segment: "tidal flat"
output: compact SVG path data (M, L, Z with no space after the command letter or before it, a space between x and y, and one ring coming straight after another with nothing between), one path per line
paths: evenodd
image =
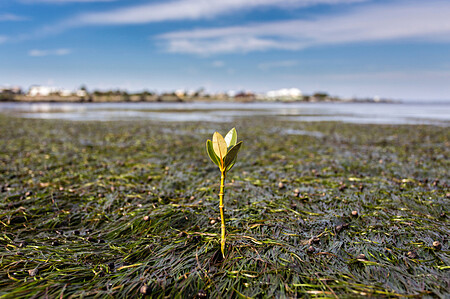
M450 135L448 127L427 125L374 125L333 122L291 122L269 117L241 118L232 123L125 121L108 122L25 119L0 115L0 298L132 298L142 296L157 298L248 298L299 297L306 298L391 297L448 298L450 289L449 212L450 203L449 172ZM218 192L221 175L205 153L205 142L215 130L224 133L235 126L244 144L236 164L227 176L225 195L225 215L227 227L227 253L224 260L220 253L220 226Z

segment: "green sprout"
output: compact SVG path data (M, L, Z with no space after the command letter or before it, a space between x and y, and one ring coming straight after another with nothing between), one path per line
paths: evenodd
M208 139L206 143L206 149L209 156L213 163L219 167L221 174L221 179L219 197L220 202L219 204L221 220L221 249L222 255L225 259L225 234L226 230L225 227L224 212L223 210L224 206L223 202L224 196L224 183L227 173L234 165L237 159L237 155L243 142L237 143L237 133L235 127L228 132L224 138L217 132L213 133L212 141Z

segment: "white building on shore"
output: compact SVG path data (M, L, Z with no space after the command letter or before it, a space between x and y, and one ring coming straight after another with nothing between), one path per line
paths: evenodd
M62 89L54 87L44 86L34 85L29 88L28 95L32 97L43 96L58 95L64 97L74 96L83 97L87 96L87 94L86 90L80 89L76 90Z
M285 89L281 89L277 90L269 91L265 94L265 98L268 100L276 101L274 100L283 101L292 101L301 100L303 96L302 92L299 89L295 88Z
M58 92L58 89L54 87L44 86L35 85L31 86L28 92L28 95L33 97L38 96L48 96L51 94Z

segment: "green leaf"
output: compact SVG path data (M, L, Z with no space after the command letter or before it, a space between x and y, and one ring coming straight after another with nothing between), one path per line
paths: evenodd
M232 168L236 162L237 160L237 155L230 165L227 166L226 170L227 172L232 169Z
M234 164L233 161L235 162L238 153L242 144L242 141L238 143L230 149L225 157L224 162L224 168L227 169L232 164Z
M224 138L227 145L227 148L230 148L236 145L237 141L237 132L235 128L233 128L226 134L225 138Z
M213 163L220 167L220 164L219 159L215 153L213 147L211 140L208 139L206 142L206 148L208 155Z
M219 159L220 162L222 163L227 153L227 146L225 141L221 134L217 132L216 131L213 135L213 137L212 142L214 151Z

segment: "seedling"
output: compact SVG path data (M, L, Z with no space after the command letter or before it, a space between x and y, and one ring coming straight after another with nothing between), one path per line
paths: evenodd
M237 159L237 155L243 142L237 143L237 133L235 127L226 134L225 138L217 132L213 133L212 141L207 139L206 148L208 155L214 164L215 164L219 167L221 174L221 179L219 197L220 202L219 204L221 220L221 248L222 256L225 257L224 250L225 252L225 231L226 233L223 207L224 209L224 184L227 172L233 167Z

